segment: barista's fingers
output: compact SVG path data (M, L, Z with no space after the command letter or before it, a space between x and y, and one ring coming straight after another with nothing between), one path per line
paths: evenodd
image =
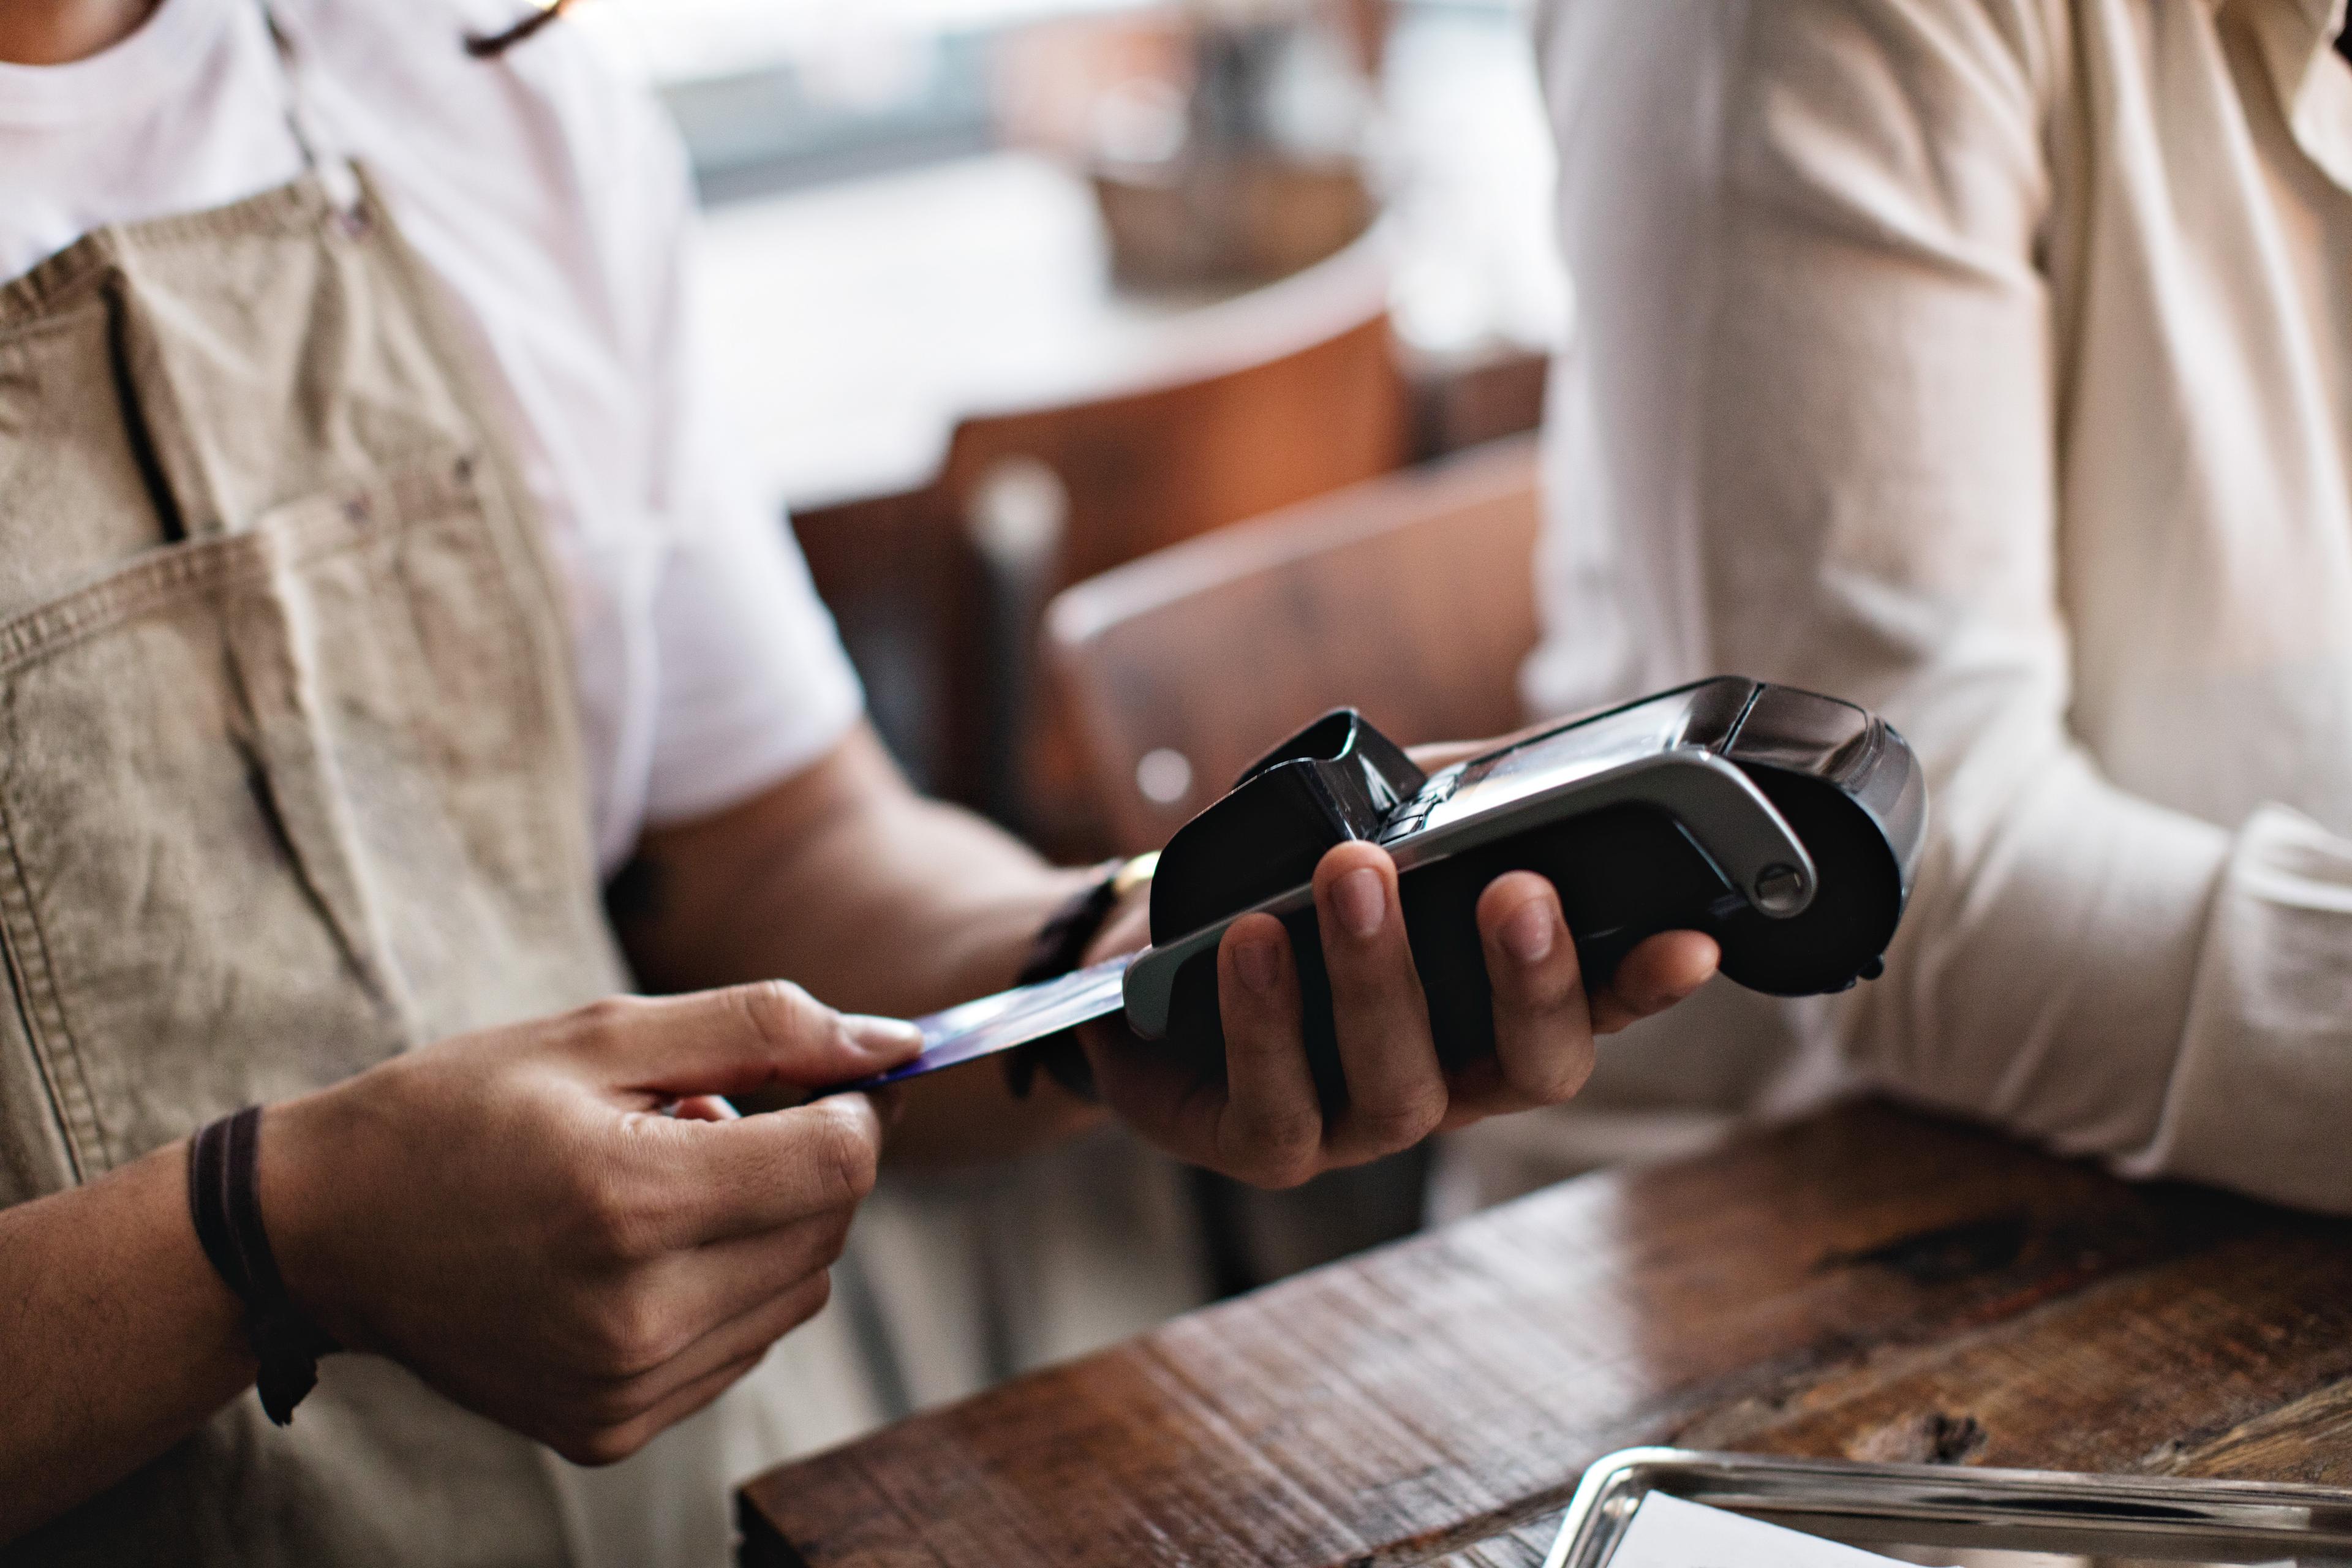
M1576 955L1552 883L1537 873L1517 870L1496 879L1483 892L1475 910L1492 991L1500 1101L1493 1110L1517 1110L1559 1103L1580 1090L1594 1067L1593 1029Z
M651 1180L637 1184L637 1190L598 1191L595 1211L600 1238L622 1258L770 1231L817 1215L853 1210L870 1192L876 1180L882 1140L880 1113L866 1095L843 1092L797 1108L727 1121L694 1123L643 1118L631 1124Z
M1717 971L1721 952L1715 940L1699 931L1666 931L1646 939L1621 962L1609 987L1593 998L1592 1017L1595 1033L1610 1034L1678 1003L1700 988Z
M581 1466L602 1467L631 1457L668 1426L707 1407L760 1364L765 1351L709 1373L688 1386L677 1391L652 1408L621 1424L592 1429L551 1443L563 1457Z
M559 1450L580 1464L604 1464L626 1457L676 1422L705 1406L757 1364L773 1342L811 1318L827 1303L831 1289L829 1275L819 1272L782 1283L776 1293L730 1322L718 1327L640 1375L615 1383L579 1401L577 1407L588 1428L573 1445L558 1444Z
M1307 1064L1300 1028L1300 997L1295 959L1286 929L1271 915L1253 914L1235 921L1221 940L1217 956L1219 1010L1226 1043L1227 1100L1216 1131L1219 1168L1257 1185L1278 1188L1297 1185L1320 1170L1324 1124L1317 1089Z
M810 1320L828 1303L832 1288L830 1273L821 1265L814 1271L777 1277L763 1296L730 1320L711 1326L691 1340L671 1348L666 1358L633 1376L616 1381L590 1397L604 1414L620 1422L667 1400L679 1389L698 1381L719 1368L763 1352L772 1343Z
M696 1356L693 1347L743 1318L771 1305L793 1284L823 1278L844 1251L853 1219L852 1211L839 1210L801 1220L774 1231L718 1242L670 1254L612 1287L588 1313L590 1331L633 1377L649 1364L677 1362L687 1370L673 1384L740 1352L740 1345L722 1355Z
M1437 1059L1424 995L1412 958L1401 907L1394 862L1378 847L1354 840L1325 854L1313 879L1322 947L1330 983L1338 1045L1348 1091L1348 1109L1335 1119L1326 1147L1336 1163L1360 1163L1413 1145L1437 1128L1447 1110L1448 1089Z

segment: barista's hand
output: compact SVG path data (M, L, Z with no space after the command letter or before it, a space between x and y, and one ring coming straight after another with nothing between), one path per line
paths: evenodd
M718 1396L783 1335L822 1307L855 1209L873 1183L882 1131L874 1102L855 1094L739 1120L704 1098L832 1085L885 1069L914 1053L920 1042L909 1025L841 1016L789 984L761 984L664 1000L614 999L562 1016L457 1038L390 1061L350 1081L265 1112L260 1177L263 1214L291 1293L343 1345L396 1357L448 1396L585 1464L614 1461Z
M1218 988L1226 1053L1223 1074L1188 1064L1108 1027L1086 1032L1089 1058L1106 1100L1147 1137L1181 1157L1265 1187L1292 1186L1330 1168L1363 1163L1492 1114L1558 1103L1574 1095L1592 1071L1595 1037L1673 1005L1712 975L1719 955L1714 941L1696 931L1665 932L1643 943L1621 963L1609 989L1588 996L1554 888L1534 872L1506 873L1486 889L1476 910L1494 997L1497 1052L1450 1076L1441 1068L1401 911L1394 863L1378 846L1353 841L1332 848L1319 863L1313 883L1349 1099L1344 1110L1325 1114L1304 1053L1298 978L1286 928L1262 913L1234 922L1218 949ZM1093 956L1105 956L1142 944L1131 910L1106 930Z

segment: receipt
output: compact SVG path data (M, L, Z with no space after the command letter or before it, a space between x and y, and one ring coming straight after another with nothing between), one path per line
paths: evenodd
M1608 1568L1869 1568L1905 1567L1894 1560L1654 1491L1643 1497L1630 1527L1609 1559Z

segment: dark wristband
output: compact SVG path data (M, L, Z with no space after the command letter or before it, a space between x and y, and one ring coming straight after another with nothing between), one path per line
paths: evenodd
M261 1109L248 1107L202 1128L189 1146L188 1188L194 1227L208 1260L246 1309L246 1335L259 1363L257 1390L266 1415L279 1427L289 1424L293 1409L317 1384L317 1358L341 1348L294 1304L287 1292L262 1223L257 1177Z
M1109 860L1097 867L1095 880L1062 903L1040 928L1015 984L1026 985L1058 977L1079 968L1087 951L1126 894L1148 881L1157 863L1157 855ZM1065 1031L1008 1054L1004 1064L1008 1085L1015 1099L1026 1099L1040 1068L1063 1088L1082 1100L1099 1102L1091 1068L1074 1031Z

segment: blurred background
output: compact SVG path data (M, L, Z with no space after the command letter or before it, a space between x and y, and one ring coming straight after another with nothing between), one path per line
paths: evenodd
M1547 369L1571 332L1571 302L1549 236L1552 161L1522 5L1507 0L599 0L574 14L665 98L688 137L707 211L697 265L711 372L781 525L788 519L864 679L876 725L920 786L979 808L1069 863L1156 847L1257 755L1330 707L1353 703L1403 742L1499 733L1519 723L1517 668L1534 640L1535 457ZM1121 1337L1175 1311L1410 1231L1422 1222L1430 1168L1423 1151L1270 1195L1181 1168L1108 1129L1080 1145L988 1173L897 1173L864 1212L826 1331L848 1336L887 1417ZM802 1334L777 1376L817 1378L844 1363Z
M654 83L685 131L708 211L698 279L717 381L779 515L790 514L891 745L921 785L977 806L1068 858L1150 846L1322 700L1309 679L1237 717L1203 711L1166 717L1233 738L1203 753L1175 731L1097 736L1045 627L1055 593L1180 542L1535 426L1547 362L1570 329L1570 308L1546 229L1550 153L1519 0L598 0L576 18Z

